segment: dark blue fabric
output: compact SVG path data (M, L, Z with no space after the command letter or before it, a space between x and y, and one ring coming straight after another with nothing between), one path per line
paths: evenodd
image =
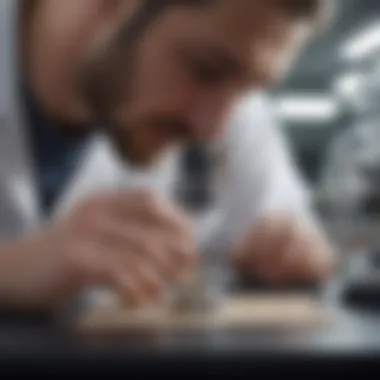
M37 105L31 93L24 88L23 90L29 134L34 159L35 171L37 178L37 189L39 193L40 201L44 214L49 214L57 199L74 173L79 163L87 145L88 139L70 139L60 134L56 127L47 120Z

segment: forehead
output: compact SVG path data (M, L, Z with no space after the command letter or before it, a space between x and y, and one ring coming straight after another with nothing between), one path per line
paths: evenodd
M178 8L168 12L167 16L174 25L176 31L176 35L180 38L186 35L188 39L202 40L207 40L216 42L237 51L245 51L257 43L262 44L266 42L280 46L289 42L290 39L297 39L297 41L308 33L308 26L300 21L291 18L277 6L275 0L214 0L211 6L204 8L200 7L188 8Z
M210 8L210 12L213 16L213 25L223 27L224 30L237 35L241 37L254 35L254 33L260 30L268 32L271 31L275 31L280 24L289 24L290 19L288 17L285 13L281 11L274 0L217 0L213 8Z

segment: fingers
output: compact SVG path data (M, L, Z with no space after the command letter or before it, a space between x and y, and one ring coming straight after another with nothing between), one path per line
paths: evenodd
M272 282L288 283L297 282L306 282L325 279L331 272L333 254L327 243L317 231L301 223L297 223L284 219L278 219L274 220L266 220L251 234L238 253L238 261L240 268Z
M150 262L162 273L169 274L173 269L173 259L167 250L163 250L162 239L159 233L155 230L144 228L138 225L129 223L121 224L114 220L110 219L102 219L98 224L96 233L100 242L106 249L119 252L119 254L128 258L135 256L140 259Z
M116 250L110 253L108 259L104 264L103 268L104 272L102 277L111 285L112 285L122 298L129 304L133 306L138 306L159 300L164 296L170 285L177 281L188 273L186 266L177 266L173 265L169 268L157 265L156 261L150 257L155 257L155 252L151 253L147 251L147 255L140 251L132 251L127 255L122 250ZM165 254L165 247L163 247L159 253Z
M256 256L256 263L258 274L260 275L273 277L272 272L280 270L279 265L279 253L289 249L293 242L294 238L294 227L290 224L280 220L273 221L267 220L261 227L256 238L259 242L256 248L254 256Z
M192 230L187 220L178 210L165 200L153 195L149 192L121 192L99 196L88 201L80 207L66 225L67 230L75 243L73 248L69 248L70 253L77 268L83 272L78 276L86 279L89 284L97 283L110 285L125 299L132 305L136 305L156 299L161 296L163 289L185 277L192 268L196 259L196 248Z
M179 208L177 208L170 202L164 198L150 191L144 190L139 190L135 192L120 192L110 199L111 205L110 209L123 221L130 220L139 223L143 225L161 229L176 235L180 235L188 239L194 239L193 228L188 219Z
M294 280L299 281L305 281L310 275L304 271L304 266L309 259L312 253L306 243L304 232L299 224L281 221L272 227L271 243L267 252L263 256L262 262L259 265L259 273L266 277L271 281L290 282Z
M120 296L132 307L137 307L154 301L160 298L165 290L166 282L158 275L153 266L138 259L132 260L128 260L128 262L120 262L120 257L115 257L115 260L110 261L110 263L107 274L109 283L114 286Z
M322 234L317 231L310 230L304 233L304 239L301 240L302 244L299 255L300 259L300 266L303 273L307 276L313 278L326 279L333 274L335 265L335 254L333 248L328 243L327 239Z
M156 300L160 298L165 290L167 285L164 277L151 262L147 262L140 255L127 255L122 251L110 248L98 243L93 243L82 247L79 255L77 261L81 277L86 279L88 284L97 283L114 289L127 304L133 306L139 306Z
M237 253L237 258L242 267L255 268L256 272L267 272L267 268L272 266L273 261L276 260L279 251L281 251L290 244L291 238L292 236L290 224L278 219L266 219L248 235L242 246Z
M180 235L190 240L194 240L193 227L184 213L170 202L164 198L150 191L142 190L136 190L134 191L122 191L114 192L93 197L85 201L78 206L73 216L69 221L73 221L83 226L93 225L94 221L105 218L112 219L124 224L128 222L132 224L136 223L146 227L158 229L170 232L174 235Z
M111 219L103 219L98 223L96 234L104 246L120 251L120 255L135 256L141 259L152 264L162 276L169 280L174 278L179 273L179 275L193 265L196 258L196 248L194 241L187 239L182 235L173 236L170 231L161 230L130 223L122 224L118 223Z

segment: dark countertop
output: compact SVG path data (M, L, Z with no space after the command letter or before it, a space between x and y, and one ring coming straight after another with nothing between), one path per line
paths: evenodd
M5 371L35 373L46 371L50 373L85 374L121 372L125 374L163 374L180 370L186 373L204 373L205 369L233 373L244 368L247 374L260 370L270 371L303 370L316 371L327 370L333 367L341 371L361 365L371 363L380 369L380 316L343 313L337 313L336 324L325 329L306 330L300 329L283 331L279 330L224 331L172 332L136 332L131 334L79 336L72 331L57 327L34 323L4 324L0 325L0 368Z
M274 373L295 373L342 374L355 369L366 370L372 368L380 369L380 311L367 312L345 308L339 301L339 293L343 282L337 279L323 289L303 289L302 291L313 291L317 297L321 297L330 306L333 317L333 323L327 327L311 329L302 328L283 330L279 329L219 330L187 331L141 331L127 334L101 335L80 335L66 325L62 325L40 318L29 319L10 316L0 319L0 367L4 372L36 374L103 374L108 375L115 372L125 375L163 374L192 375L217 373L252 375L264 370L265 374ZM236 286L236 291L253 291L247 284ZM258 289L256 285L255 291L272 291L267 289Z

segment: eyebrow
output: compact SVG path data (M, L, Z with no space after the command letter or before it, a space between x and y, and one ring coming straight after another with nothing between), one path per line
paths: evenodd
M225 49L218 46L212 45L213 46L204 47L208 53L213 59L217 60L220 65L222 66L225 71L232 73L237 74L242 72L242 66L238 59L233 56L235 55L229 53Z
M248 86L252 83L256 83L256 79L254 75L249 64L247 68L238 58L235 57L233 53L229 53L227 49L220 47L216 45L211 45L209 46L205 46L206 52L219 62L220 65L225 72L240 79L244 82L246 82Z
M251 61L247 66L232 52L228 50L228 48L212 43L196 41L188 41L185 43L181 42L177 47L180 52L186 56L190 52L194 51L200 56L202 56L218 63L220 69L224 71L228 75L236 78L243 83L246 88L257 84L257 74L255 74L251 67Z
M219 64L219 65L224 71L234 75L241 75L243 72L243 68L241 62L235 57L233 53L228 52L226 48L213 44L204 43L200 43L198 41L195 43L187 43L181 46L180 46L179 50L187 54L188 51L192 51L197 52L197 54L206 58L210 58Z

